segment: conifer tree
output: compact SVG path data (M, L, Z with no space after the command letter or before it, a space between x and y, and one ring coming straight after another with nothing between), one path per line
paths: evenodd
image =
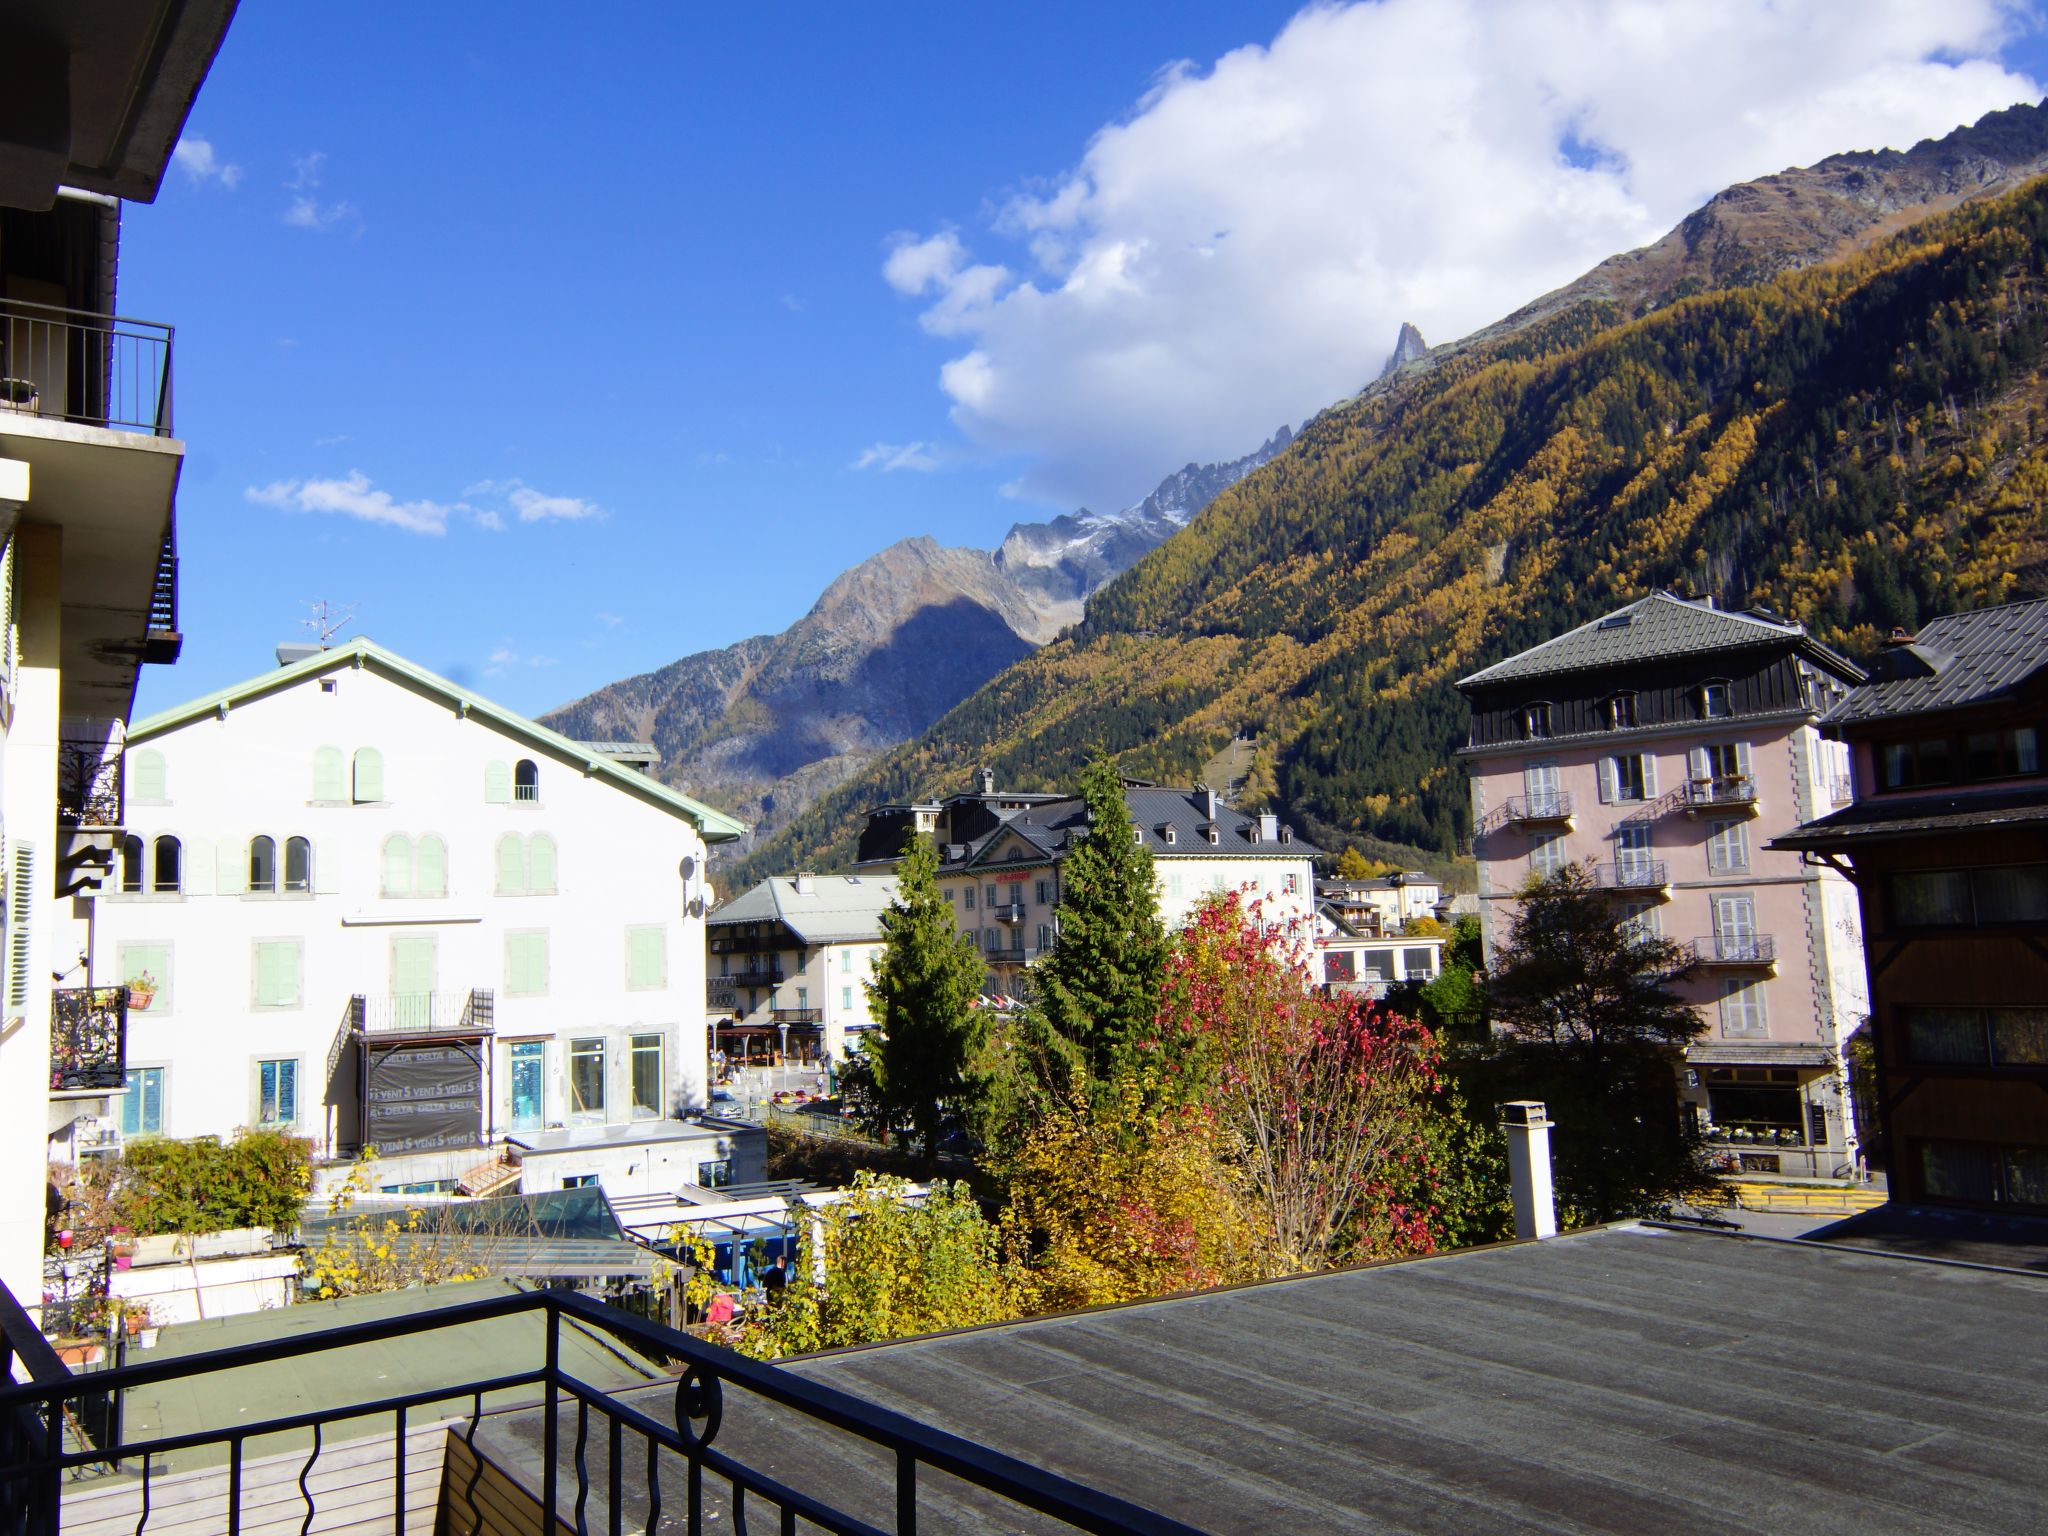
M897 870L898 895L881 917L886 943L867 987L871 1013L881 1026L878 1047L870 1050L877 1092L888 1123L904 1128L920 1143L926 1164L934 1166L949 1112L960 1114L971 1089L970 1066L980 1053L987 1030L986 1017L974 1005L986 972L970 937L958 931L951 905L936 888L937 851L930 839L914 835Z
M1128 1047L1149 1037L1154 1023L1168 942L1158 913L1153 859L1136 837L1118 772L1106 758L1096 757L1083 774L1082 791L1089 817L1087 835L1064 863L1055 949L1038 970L1046 1016L1054 1028L1083 1052L1095 1077L1106 1077Z

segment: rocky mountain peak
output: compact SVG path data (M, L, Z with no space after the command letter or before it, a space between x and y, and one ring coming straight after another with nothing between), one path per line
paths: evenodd
M1383 379L1407 364L1421 359L1430 350L1418 328L1410 322L1402 322L1395 346L1378 376Z

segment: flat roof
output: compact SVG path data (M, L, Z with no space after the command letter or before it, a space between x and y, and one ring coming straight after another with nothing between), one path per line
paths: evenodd
M737 1123L723 1120L698 1122L663 1119L609 1124L601 1126L576 1126L532 1132L516 1132L506 1135L507 1142L535 1155L618 1147L624 1147L703 1140L730 1134Z

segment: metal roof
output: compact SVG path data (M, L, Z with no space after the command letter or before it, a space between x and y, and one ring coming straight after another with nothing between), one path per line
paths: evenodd
M1768 847L1785 850L1847 849L1895 838L1945 835L1965 831L1995 830L2007 826L2035 826L2048 821L2048 785L2025 789L1974 793L1890 794L1859 800L1827 816L1805 823L1770 840Z
M1124 798L1135 828L1143 835L1144 845L1155 859L1216 856L1312 858L1323 851L1291 833L1289 842L1258 837L1260 816L1239 811L1216 799L1213 823L1200 790L1150 786L1124 789ZM1010 814L1001 825L972 844L951 844L941 853L945 868L998 867L1015 861L997 856L1009 836L1018 835L1037 852L1036 862L1062 859L1072 848L1076 835L1088 829L1086 800L1076 796L1030 806ZM1213 824L1218 842L1210 844L1207 833ZM1167 829L1172 828L1174 841L1167 841Z
M1854 664L1811 638L1802 624L1788 620L1720 609L1660 590L1459 680L1460 689L1538 678L1776 644L1793 644L1849 680L1863 676Z
M627 1236L600 1187L587 1187L456 1201L428 1201L386 1197L365 1198L339 1213L317 1208L302 1217L301 1230L305 1246L316 1249L331 1234L344 1236L364 1217L381 1237L386 1219L397 1225L390 1242L401 1253L419 1249L460 1251L465 1266L519 1279L645 1277L653 1272L650 1256Z
M608 757L501 706L360 636L130 724L125 739L132 744L261 696L343 667L368 666L410 683L492 723L501 730L578 764L588 773L694 822L707 843L734 841L746 833L745 824Z
M1932 712L1988 701L2007 693L2048 665L2048 598L1944 616L1925 625L1910 644L1890 646L1871 666L1869 682L1854 690L1824 718L1827 725L1840 725L1900 715Z
M706 920L712 926L779 920L807 944L842 942L879 942L882 938L881 916L895 898L898 880L893 875L864 875L812 875L803 877L811 888L799 891L796 877L776 876L762 881L717 907Z

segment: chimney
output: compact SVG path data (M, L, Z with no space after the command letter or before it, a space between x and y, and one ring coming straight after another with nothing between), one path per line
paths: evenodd
M322 653L327 648L318 644L298 642L286 642L276 646L276 656L279 667L286 667Z
M992 768L984 766L979 771L979 777L982 795L993 795L995 791L995 776Z
M1914 643L1914 637L1903 628L1894 626L1890 631L1884 643L1887 648L1897 648L1909 646Z
M1271 813L1261 813L1258 818L1258 830L1259 840L1263 843L1276 842L1279 837L1279 830L1277 814Z
M1217 815L1217 797L1214 791L1204 784L1198 784L1195 788L1195 802L1203 812L1206 819L1213 822Z
M1552 1238L1557 1232L1555 1205L1552 1183L1549 1137L1551 1125L1542 1101L1513 1101L1502 1104L1502 1127L1507 1137L1516 1238Z
M808 895L813 893L815 888L815 874L809 871L799 871L794 878L793 884L796 893L802 895Z

